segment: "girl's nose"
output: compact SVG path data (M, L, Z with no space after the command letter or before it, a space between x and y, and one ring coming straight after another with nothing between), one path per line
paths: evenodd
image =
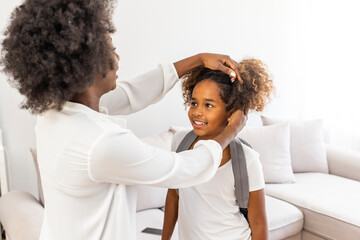
M200 107L198 107L194 110L193 115L196 117L204 115L203 114L202 109L201 111Z

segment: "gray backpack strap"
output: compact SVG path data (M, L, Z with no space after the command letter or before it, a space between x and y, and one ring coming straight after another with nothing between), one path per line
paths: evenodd
M251 148L252 148L250 144L243 139L239 138L238 138L241 142Z
M193 130L186 134L186 135L181 142L176 150L177 153L180 152L184 151L189 149L194 142L198 136L195 134ZM179 193L178 189L175 189L178 195L179 195Z
M249 186L247 169L245 156L241 141L239 138L235 138L230 144L230 149L231 159L233 171L235 182L235 193L236 199L240 208L248 209L249 195Z
M186 134L186 135L181 142L176 150L177 153L180 152L184 151L189 149L194 142L198 136L195 134L193 130Z

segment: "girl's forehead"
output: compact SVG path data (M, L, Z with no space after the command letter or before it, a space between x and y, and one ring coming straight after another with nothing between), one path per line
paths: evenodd
M210 88L220 90L217 84L214 80L210 79L205 79L196 84L194 89L197 88L203 88L207 89Z
M210 79L205 79L198 83L194 88L193 92L193 96L196 95L199 97L204 97L220 98L220 90L217 84L217 83Z

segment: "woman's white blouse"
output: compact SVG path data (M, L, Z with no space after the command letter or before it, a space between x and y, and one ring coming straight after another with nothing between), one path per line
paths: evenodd
M187 151L180 153L168 152L145 144L136 137L126 126L125 120L118 117L96 112L84 105L67 102L61 111L49 111L39 117L35 128L37 140L38 159L45 200L45 211L40 240L66 240L74 239L79 240L120 239L129 240L136 239L136 224L135 220L137 193L136 185L140 184L171 188L177 188L186 187L208 181L216 172L222 158L222 149L218 143L211 140L198 142L193 151ZM156 69L132 80L119 82L117 89L113 91L111 101L108 101L111 113L126 114L134 112L160 100L174 85L179 80L173 64L163 64Z

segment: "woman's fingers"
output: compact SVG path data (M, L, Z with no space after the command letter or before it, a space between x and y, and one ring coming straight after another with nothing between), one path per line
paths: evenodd
M231 81L234 82L236 78L241 83L243 82L240 75L239 70L239 64L228 56L227 55L226 61L222 64L226 66L228 66L231 70L229 71L233 71L228 75L231 77Z
M223 62L219 62L216 68L216 70L219 70L227 74L228 74L231 79L232 82L235 82L233 81L237 78L237 74L230 66L229 68L227 64L226 66Z
M203 65L208 68L215 70L219 70L227 74L228 74L231 79L232 83L236 79L238 79L240 83L242 83L242 79L241 79L238 66L239 64L228 56L229 55L211 54L203 54Z

